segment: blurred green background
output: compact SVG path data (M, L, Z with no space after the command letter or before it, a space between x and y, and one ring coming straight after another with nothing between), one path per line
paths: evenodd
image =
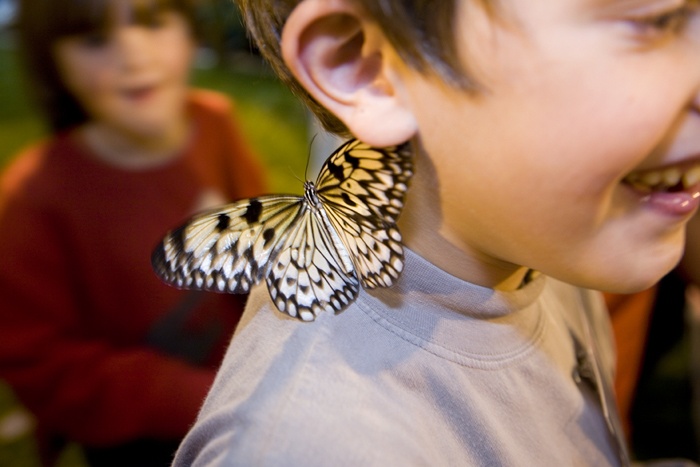
M303 107L250 49L233 6L226 0L203 0L201 15L205 26L203 40L208 47L200 49L192 79L193 86L216 90L225 93L233 100L247 136L267 167L270 189L274 192L302 193L301 185L309 152L307 125L308 116ZM0 20L0 171L18 151L45 135L44 125L27 97L11 27ZM34 467L40 465L32 435L32 418L16 401L10 389L0 381L0 466ZM79 446L71 445L64 451L58 464L62 467L85 467ZM0 0L0 7L10 5L7 0Z
M210 49L201 49L199 61L207 66L194 69L192 81L194 86L217 90L229 95L233 100L247 135L269 169L269 181L274 191L301 192L301 187L297 178L303 179L308 150L307 133L307 116L303 107L261 62L257 56L243 52L236 53L231 60L221 64L215 63ZM0 168L4 166L19 149L44 135L43 124L28 98L23 86L23 80L11 34L0 32Z

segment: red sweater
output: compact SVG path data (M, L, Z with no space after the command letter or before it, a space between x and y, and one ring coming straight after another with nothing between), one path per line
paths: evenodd
M4 174L0 184L0 377L9 382L22 402L36 415L41 432L96 446L113 444L140 438L177 439L185 434L212 382L217 366L242 310L242 297L181 291L160 283L150 268L150 253L165 232L190 216L200 200L214 191L229 199L261 194L262 170L244 142L227 100L217 94L196 90L189 104L194 130L190 146L168 165L140 171L121 170L101 163L71 133L60 135L21 154Z

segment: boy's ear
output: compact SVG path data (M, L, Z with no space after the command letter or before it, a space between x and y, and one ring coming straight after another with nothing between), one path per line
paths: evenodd
M395 67L398 62L390 45L378 27L361 14L351 0L302 0L289 17L283 30L281 44L283 57L288 67L299 82L315 100L336 115L358 139L373 146L382 147L403 143L411 138L417 132L417 124L407 100L401 92L400 72Z

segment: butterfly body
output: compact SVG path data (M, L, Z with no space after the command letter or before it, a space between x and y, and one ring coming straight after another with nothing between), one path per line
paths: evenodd
M153 269L166 282L181 288L192 288L231 293L247 293L251 286L265 279L272 300L280 311L306 321L312 320L322 311L340 312L355 300L361 285L367 288L391 286L403 268L403 250L396 222L412 171L412 163L408 145L377 150L357 141L349 141L332 154L323 166L316 182L305 181L303 196L269 195L239 201L198 216L167 234L152 256Z
M328 217L328 215L318 197L314 183L311 181L306 181L304 185L305 193L305 197L311 210L323 221L337 251L341 257L345 273L350 274L353 272L354 268L351 261L341 240L338 236Z

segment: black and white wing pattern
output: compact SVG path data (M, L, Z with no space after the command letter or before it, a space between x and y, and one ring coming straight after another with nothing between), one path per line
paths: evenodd
M328 160L319 174L316 186L317 194L333 227L346 249L365 288L388 287L398 278L403 268L403 250L396 222L403 207L404 198L412 173L412 158L408 144L389 150L381 150L369 147L352 139L337 150Z
M304 183L305 196L271 195L242 200L197 216L167 234L153 252L152 264L157 276L175 287L231 293L246 293L264 278L275 306L282 312L309 322L322 311L340 312L356 299L361 284L366 288L391 286L403 270L403 248L396 223L412 172L412 159L409 145L378 149L352 139L334 152L325 163L315 184L309 181Z

